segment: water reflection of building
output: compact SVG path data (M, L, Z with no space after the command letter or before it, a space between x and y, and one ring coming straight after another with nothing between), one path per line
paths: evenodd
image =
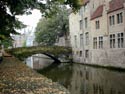
M29 67L33 68L33 57L30 57L26 59L26 63Z
M105 70L94 68L89 67L85 67L78 65L80 66L74 66L73 73L71 81L71 87L70 85L71 94L124 94L125 92L125 82L124 84L125 78L125 74L123 73L115 72L104 69Z

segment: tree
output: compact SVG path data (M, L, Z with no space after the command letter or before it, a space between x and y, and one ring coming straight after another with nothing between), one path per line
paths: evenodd
M57 36L61 36L66 34L69 30L68 29L69 24L68 23L68 11L66 7L64 6L60 6L60 5L58 6L54 6L53 10L54 11L50 13L51 15L51 17L49 18L42 18L38 24L36 28L35 37L36 35L36 42L40 43L39 44L41 43L45 45L52 45L56 42ZM52 13L54 12L56 11L56 13Z
M12 39L7 39L9 38L2 40L0 44L0 48L2 44L3 46L4 44L4 48L12 47L13 43L12 44Z
M58 1L59 2L64 4L68 4L72 7L76 9L79 7L79 0L45 0L46 2L47 3L40 2L44 0L0 0L0 40L6 39L7 38L11 38L10 34L17 34L16 29L19 29L25 26L16 18L16 15L30 14L31 13L30 11L35 8L38 9L40 9L42 13L43 11L45 15L47 14L46 10L49 11L47 10L51 10L51 5L52 7L53 3Z

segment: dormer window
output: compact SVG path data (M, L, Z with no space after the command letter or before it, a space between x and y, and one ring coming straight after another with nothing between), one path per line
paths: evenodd
M122 12L118 14L117 15L117 22L118 24L123 23L123 13Z
M115 24L115 16L113 15L109 17L109 21L110 25L111 26Z

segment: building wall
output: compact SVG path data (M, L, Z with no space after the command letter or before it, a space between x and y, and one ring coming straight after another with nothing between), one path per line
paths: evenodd
M85 5L84 4L80 10L84 9L83 10L82 13L79 17L79 13L73 14L75 13L71 13L69 17L70 29L71 43L74 53L74 61L77 62L91 64L96 64L105 66L109 66L124 67L125 69L125 5L124 3L124 8L117 10L114 11L110 13L108 13L108 11L110 7L109 2L113 1L111 0L89 0L89 3L87 3L86 12L85 9ZM97 9L97 8L102 5L103 5L103 10L102 15L93 19L91 19L93 14ZM124 44L122 48L118 48L118 33L123 33L124 35ZM111 34L115 34L115 48L110 48L110 36ZM117 14L122 12L123 14L123 21L121 24L117 24ZM115 15L115 23L112 27L110 24L109 17L113 15ZM103 37L103 47L101 48L99 48L99 37ZM83 28L81 31L79 28L79 20L83 20ZM86 35L87 31L89 34L89 43L90 44L86 45ZM80 43L80 34L83 34L83 45L81 48ZM85 20L86 16L89 20L88 21L88 28L85 28ZM94 41L93 43L95 36L97 39L97 47L95 50L94 45ZM96 21L99 21L100 27L99 29L96 29ZM76 43L74 36L76 35L77 37L77 41ZM82 56L80 52L80 51L82 51ZM76 44L77 46L77 47L75 46ZM115 1L117 0L113 0Z
M123 23L119 24L117 24L117 19L116 19L117 14L123 12L123 13L124 14L124 10L125 9L120 9L122 10L118 10L114 12L107 14L105 10L104 9L103 15L102 17L96 18L97 19L91 21L92 26L91 31L92 35L92 39L93 37L97 37L97 41L99 41L99 36L103 36L103 48L101 49L100 50L97 46L97 49L95 49L91 48L91 54L90 52L91 58L91 62L89 63L100 64L98 65L108 66L123 67L125 67L125 58L124 60L125 56L124 54L125 52L125 46L122 48L118 48L118 43L117 39L118 39L117 37L118 33L124 33L124 40L125 38L124 28L125 27L124 19L123 21ZM115 48L110 48L110 34L115 34ZM109 21L109 16L112 16L110 15L115 15L115 24L116 25L110 26ZM94 24L96 20L100 20L100 30L98 31L95 30L94 26L95 26ZM125 15L124 15L123 14L123 20L124 18L125 16ZM125 45L125 40L124 43Z
M34 43L33 43L35 39L35 35L28 35L26 39L26 46L34 46Z
M79 15L79 13L74 14L76 13L72 13L69 17L69 21L70 29L69 27L70 31L70 34L71 44L73 51L73 57L75 62L81 62L79 61L80 59L79 52L80 48L80 44L79 39L80 41L79 36L79 35L81 32L79 29L79 20L81 19Z
M25 34L20 34L22 35L14 35L12 36L14 40L13 42L13 46L14 48L19 47L23 47L24 45L25 40L26 42L26 38Z
M59 37L56 41L55 45L60 46L71 47L70 42L70 36L68 35L64 35L60 37Z

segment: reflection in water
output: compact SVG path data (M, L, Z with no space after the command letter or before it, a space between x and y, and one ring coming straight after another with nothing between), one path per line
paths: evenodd
M33 56L26 59L26 64L30 67L34 69L40 69L45 67L51 64L52 64L53 60L50 58L42 54L35 54L37 55L33 55Z
M120 72L122 73L116 71L104 69L98 68L88 67L83 65L77 64L62 64L54 68L50 68L45 71L44 70L44 69L38 71L38 72L43 74L49 78L53 79L52 80L57 82L63 85L68 89L70 90L71 94L125 94L125 74L124 72Z
M32 63L29 61L28 65L30 65L34 68L37 69L45 67L43 66L47 66L49 67L44 68L45 69L38 70L38 72L43 74L49 78L50 78L54 81L59 83L66 87L71 93L72 94L125 94L125 72L121 72L110 70L105 69L101 68L88 67L88 66L77 64L64 63L56 65L57 64L51 64L52 60L48 59L48 60L44 58L40 58L41 55L37 55L39 56L33 56L32 59ZM51 65L49 66L48 65Z

